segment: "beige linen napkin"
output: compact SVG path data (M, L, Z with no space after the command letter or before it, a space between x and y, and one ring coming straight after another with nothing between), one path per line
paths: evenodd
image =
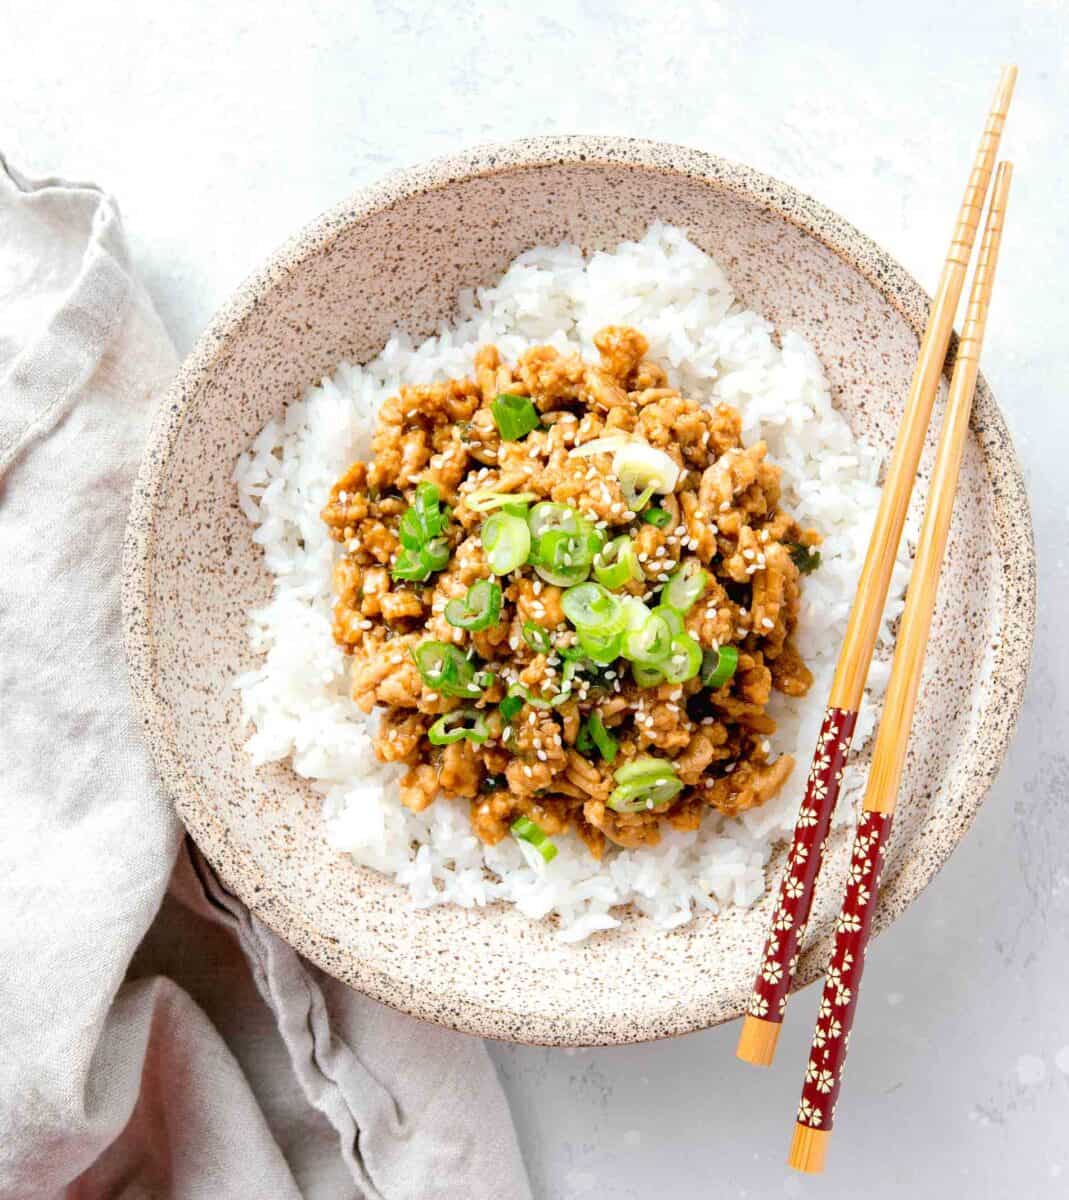
M0 158L0 1198L123 1196L258 1200L315 1197L522 1199L530 1194L503 1094L482 1044L389 1011L315 971L243 908L187 843L151 768L127 694L119 620L119 556L128 496L152 404L176 366L173 347L129 263L116 206L93 186L24 179Z

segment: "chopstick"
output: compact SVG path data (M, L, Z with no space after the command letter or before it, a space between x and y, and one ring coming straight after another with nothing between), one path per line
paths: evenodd
M807 785L775 905L769 932L739 1038L737 1057L754 1065L767 1066L772 1062L822 861L822 849L830 827L883 612L909 502L965 276L1018 70L1012 64L1002 71L966 189L924 333L833 682Z
M1010 163L999 164L954 369L918 546L862 810L854 841L851 863L820 1008L788 1163L798 1170L814 1173L823 1169L856 1004L884 858L902 774L953 507L978 372L979 359L997 263L1012 173Z

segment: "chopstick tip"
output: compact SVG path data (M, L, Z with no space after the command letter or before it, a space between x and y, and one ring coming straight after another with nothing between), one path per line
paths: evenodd
M793 1169L808 1174L817 1174L823 1172L826 1163L827 1145L830 1135L829 1130L819 1130L796 1122L787 1164Z
M1016 64L1007 64L1002 69L1000 76L994 108L1004 115L1012 98L1018 74L1018 68Z
M766 1067L772 1065L782 1023L770 1021L747 1014L744 1018L736 1053L739 1059L752 1065Z

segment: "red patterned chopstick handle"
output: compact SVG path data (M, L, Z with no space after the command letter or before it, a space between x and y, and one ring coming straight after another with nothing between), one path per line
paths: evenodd
M821 867L824 845L838 797L857 713L837 708L828 708L825 715L772 918L771 927L748 1006L749 1014L777 1023L782 1021L810 911L815 884Z
M892 823L892 814L863 810L857 828L842 907L836 922L833 952L827 972L797 1119L799 1124L826 1131L831 1128L857 1002L867 944L876 903L880 876Z

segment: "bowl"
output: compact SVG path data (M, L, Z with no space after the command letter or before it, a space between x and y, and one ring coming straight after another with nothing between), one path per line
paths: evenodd
M255 769L241 747L247 734L231 679L254 662L246 640L246 610L267 600L271 584L231 483L234 461L264 423L342 360L367 361L402 321L418 339L450 315L458 289L489 283L526 247L567 239L590 251L639 235L653 218L675 223L721 262L742 302L815 343L838 405L857 434L890 449L930 302L916 282L878 246L816 201L754 170L687 148L628 139L575 137L528 140L480 149L392 176L332 209L295 237L225 305L182 367L155 419L133 499L124 566L125 634L132 684L161 776L191 834L228 886L289 943L324 970L389 1005L471 1033L522 1042L573 1045L625 1043L683 1034L742 1013L768 925L770 899L665 933L638 917L574 947L507 907L413 909L402 887L330 850L324 839L317 795L284 764ZM956 514L876 923L883 930L920 893L964 835L999 767L1016 719L1026 675L1034 623L1034 555L1026 494L1010 437L987 384L981 378L964 458ZM822 973L849 853L847 833L834 835L796 980L801 987ZM918 490L931 469L930 437Z

